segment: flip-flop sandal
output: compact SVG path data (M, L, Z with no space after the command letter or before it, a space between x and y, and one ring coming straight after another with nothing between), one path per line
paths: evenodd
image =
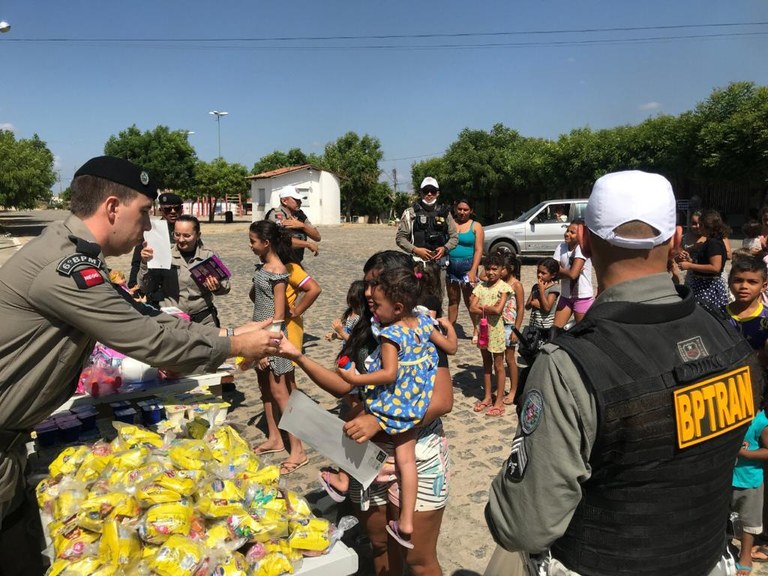
M389 535L393 537L400 545L408 549L413 549L414 547L411 541L409 536L401 534L398 528L398 522L393 520L389 521L385 528Z
M273 449L269 449L259 450L259 447L257 447L252 450L253 454L259 455L263 455L282 452L285 451L285 448Z
M510 400L509 400L505 397L502 401L504 405L505 405L509 406L514 405L514 399Z
M477 402L476 402L473 408L474 413L475 412L481 412L490 407L492 403L483 401L479 401Z
M330 484L330 481L325 478L325 474L331 474L327 471L320 471L318 474L320 482L323 488L332 500L338 503L344 502L346 499L346 495L339 492Z
M288 475L293 473L304 466L309 462L308 456L304 461L297 463L296 462L284 461L280 464L280 476Z
M485 416L488 417L500 417L504 415L506 410L502 407L493 406L486 412Z
M768 562L768 547L764 546L754 546L751 552L751 558L753 562L763 563L764 562ZM761 556L756 556L755 554L759 554Z

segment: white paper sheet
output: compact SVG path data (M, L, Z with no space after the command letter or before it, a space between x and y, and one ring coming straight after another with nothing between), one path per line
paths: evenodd
M386 452L373 442L357 443L343 433L344 421L324 409L302 392L295 389L290 396L288 404L279 424L280 428L293 434L343 469L357 480L366 488L373 482L384 463L387 456Z
M147 246L153 249L153 257L147 264L148 269L170 269L172 260L171 255L171 246L169 238L167 222L160 219L151 219L152 229L144 232L144 238L147 242Z

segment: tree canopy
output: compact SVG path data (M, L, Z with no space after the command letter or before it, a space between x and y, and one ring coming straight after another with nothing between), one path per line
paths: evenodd
M317 159L314 155L307 156L300 148L292 148L287 153L276 150L269 154L264 156L255 163L252 170L252 174L259 174L285 167L296 166L307 164L315 164L310 159Z
M54 172L54 159L53 155L44 142L35 134L32 138L16 140L14 133L10 131L0 130L0 206L13 207L24 209L34 208L39 201L47 202L52 197L51 188L56 181L56 176Z
M195 149L188 141L188 132L184 130L171 130L166 126L159 125L154 130L142 132L134 125L116 135L111 136L104 146L104 154L130 160L148 170L159 183L161 188L170 188L183 197L189 197L193 189L197 156Z

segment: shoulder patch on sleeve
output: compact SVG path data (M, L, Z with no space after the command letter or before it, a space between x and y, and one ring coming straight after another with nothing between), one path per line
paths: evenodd
M525 397L520 416L520 422L521 428L524 434L529 435L538 427L544 412L544 402L542 394L537 390L531 390Z
M519 482L523 479L528 462L528 458L525 443L525 439L522 435L515 438L512 444L512 449L509 457L505 465L505 475L507 479L513 482Z
M65 276L72 276L74 272L87 268L94 268L98 270L103 270L103 263L99 258L83 254L76 253L63 258L58 264L56 269L59 274Z
M105 280L99 269L91 267L87 268L81 268L70 275L74 280L79 289L87 289L105 283Z

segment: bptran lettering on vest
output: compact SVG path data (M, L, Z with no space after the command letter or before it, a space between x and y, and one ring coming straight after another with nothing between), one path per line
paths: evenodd
M685 387L674 392L678 446L682 449L711 439L751 421L755 415L755 411L750 370L747 365L723 374Z

